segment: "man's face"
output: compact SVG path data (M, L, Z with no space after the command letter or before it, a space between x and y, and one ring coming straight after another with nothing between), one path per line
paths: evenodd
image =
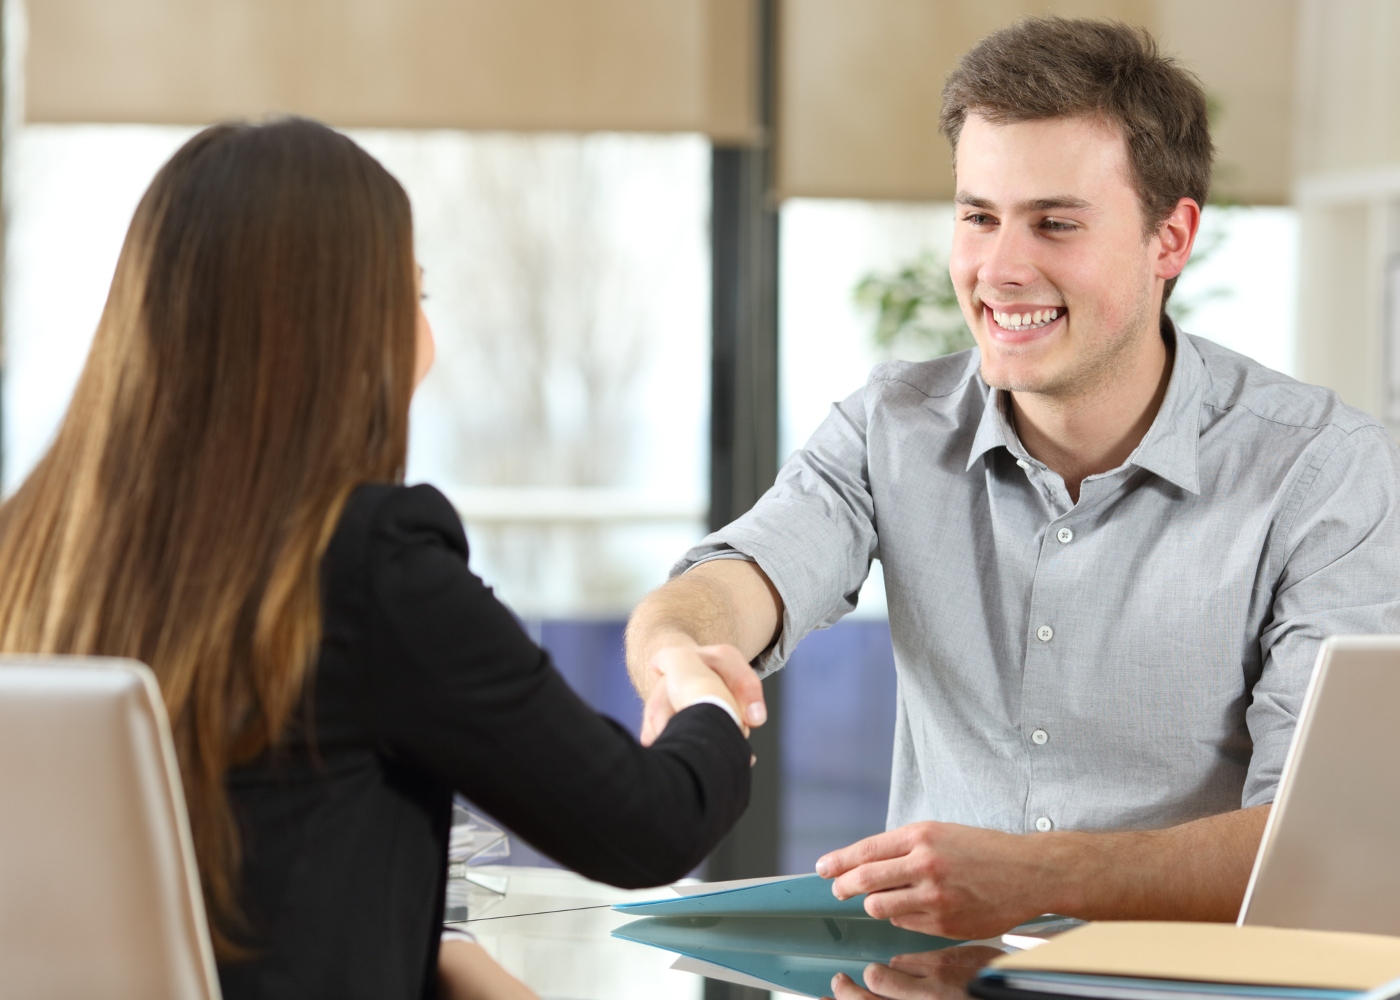
M1099 389L1128 363L1145 337L1156 336L1161 284L1153 269L1159 238L1145 239L1141 202L1131 182L1125 141L1111 126L1086 118L1064 118L997 126L972 113L961 132L956 158L957 212L949 269L965 316L981 350L983 379L992 387L1069 398Z

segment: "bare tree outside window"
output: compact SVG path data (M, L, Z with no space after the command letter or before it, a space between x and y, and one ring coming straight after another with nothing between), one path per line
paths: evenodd
M433 424L434 480L461 488L560 491L634 490L685 497L685 486L655 482L648 453L657 449L658 416L645 397L648 380L669 377L675 338L707 327L705 275L691 273L704 246L704 177L689 142L636 136L453 135L406 148L402 137L375 132L371 145L405 181L414 199L420 258L439 347L437 367L421 391ZM630 555L629 527L612 517L585 518L563 511L560 519L495 517L475 522L466 510L475 562L508 599L528 612L616 613L660 581L660 569ZM704 414L691 412L669 418L694 422Z

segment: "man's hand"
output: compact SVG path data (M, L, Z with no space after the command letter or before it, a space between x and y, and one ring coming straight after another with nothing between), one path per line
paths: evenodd
M819 859L815 870L824 877L836 879L831 890L841 900L869 892L864 908L871 917L888 920L898 927L933 935L972 940L997 935L1048 910L1045 887L1055 876L1042 839L945 823L921 822L871 837Z
M1238 913L1270 808L1266 805L1211 816L1161 830L1093 833L1066 831L1018 835L938 822L915 823L864 840L819 859L816 872L834 880L833 893L843 900L867 892L866 912L906 929L955 938L974 939L997 935L1033 917L1049 912L1083 919L1232 921Z
M979 969L1005 953L996 948L976 945L954 947L932 952L896 956L887 964L871 964L862 971L867 988L863 988L843 973L834 976L831 986L835 1000L966 1000L966 985Z
M687 676L691 671L702 668L717 675L745 723L744 736L748 735L748 726L760 726L767 720L761 682L753 669L736 648L726 645L700 647L693 645L664 646L654 654L647 668L652 680L651 689L646 701L640 738L643 745L650 746L664 729L677 709L678 696L683 698L674 682L664 682L671 678Z
M740 559L718 559L698 565L649 594L635 609L626 631L626 659L630 676L645 705L641 740L650 746L673 714L670 697L659 690L660 673L657 656L683 656L707 665L725 680L748 726L760 726L766 719L762 688L750 663L776 640L784 609L776 587L755 563Z

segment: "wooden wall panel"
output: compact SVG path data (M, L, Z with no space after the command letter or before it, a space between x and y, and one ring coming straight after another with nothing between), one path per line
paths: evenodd
M1212 130L1218 151L1214 187L1217 196L1257 204L1283 204L1289 201L1294 170L1295 90L1298 45L1296 5L1290 0L1160 0L1156 4L1156 30L1163 47L1197 73L1218 108Z
M757 141L755 0L29 0L26 113L31 122L130 121L192 123L278 111L301 111L343 126L448 127L476 129L702 131L725 143ZM1224 110L1216 135L1221 151L1218 190L1241 201L1273 203L1286 200L1293 169L1293 71L1297 20L1294 0L779 0L778 187L779 195L925 200L951 197L949 150L935 130L942 82L962 53L987 33L1033 12L1113 17L1148 26L1203 79ZM1344 0L1342 5L1363 6L1379 0Z
M552 130L704 131L723 141L751 141L756 135L753 94L755 62L753 0L330 0L28 0L26 119L41 122L152 122L193 123L286 110L310 114L342 126Z
M779 187L784 196L853 197L900 200L938 200L952 197L951 153L936 131L941 86L963 52L987 34L1026 15L1040 13L1114 18L1149 27L1172 53L1197 72L1225 110L1216 138L1221 148L1222 189L1241 201L1272 203L1286 200L1291 172L1295 14L1292 0L881 0L783 0L779 65Z

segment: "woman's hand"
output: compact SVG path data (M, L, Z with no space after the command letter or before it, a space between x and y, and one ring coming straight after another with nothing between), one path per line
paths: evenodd
M443 940L439 952L439 995L442 1000L540 1000L535 993L507 972L477 943L463 940Z
M684 647L676 646L660 649L652 659L650 667L658 676L658 682L654 684L645 711L642 743L648 745L658 736L672 715L705 699L719 699L731 707L745 737L751 732L743 721L744 713L729 686L709 661L720 659L726 652L738 655L728 647ZM752 674L752 669L744 663L744 668Z

